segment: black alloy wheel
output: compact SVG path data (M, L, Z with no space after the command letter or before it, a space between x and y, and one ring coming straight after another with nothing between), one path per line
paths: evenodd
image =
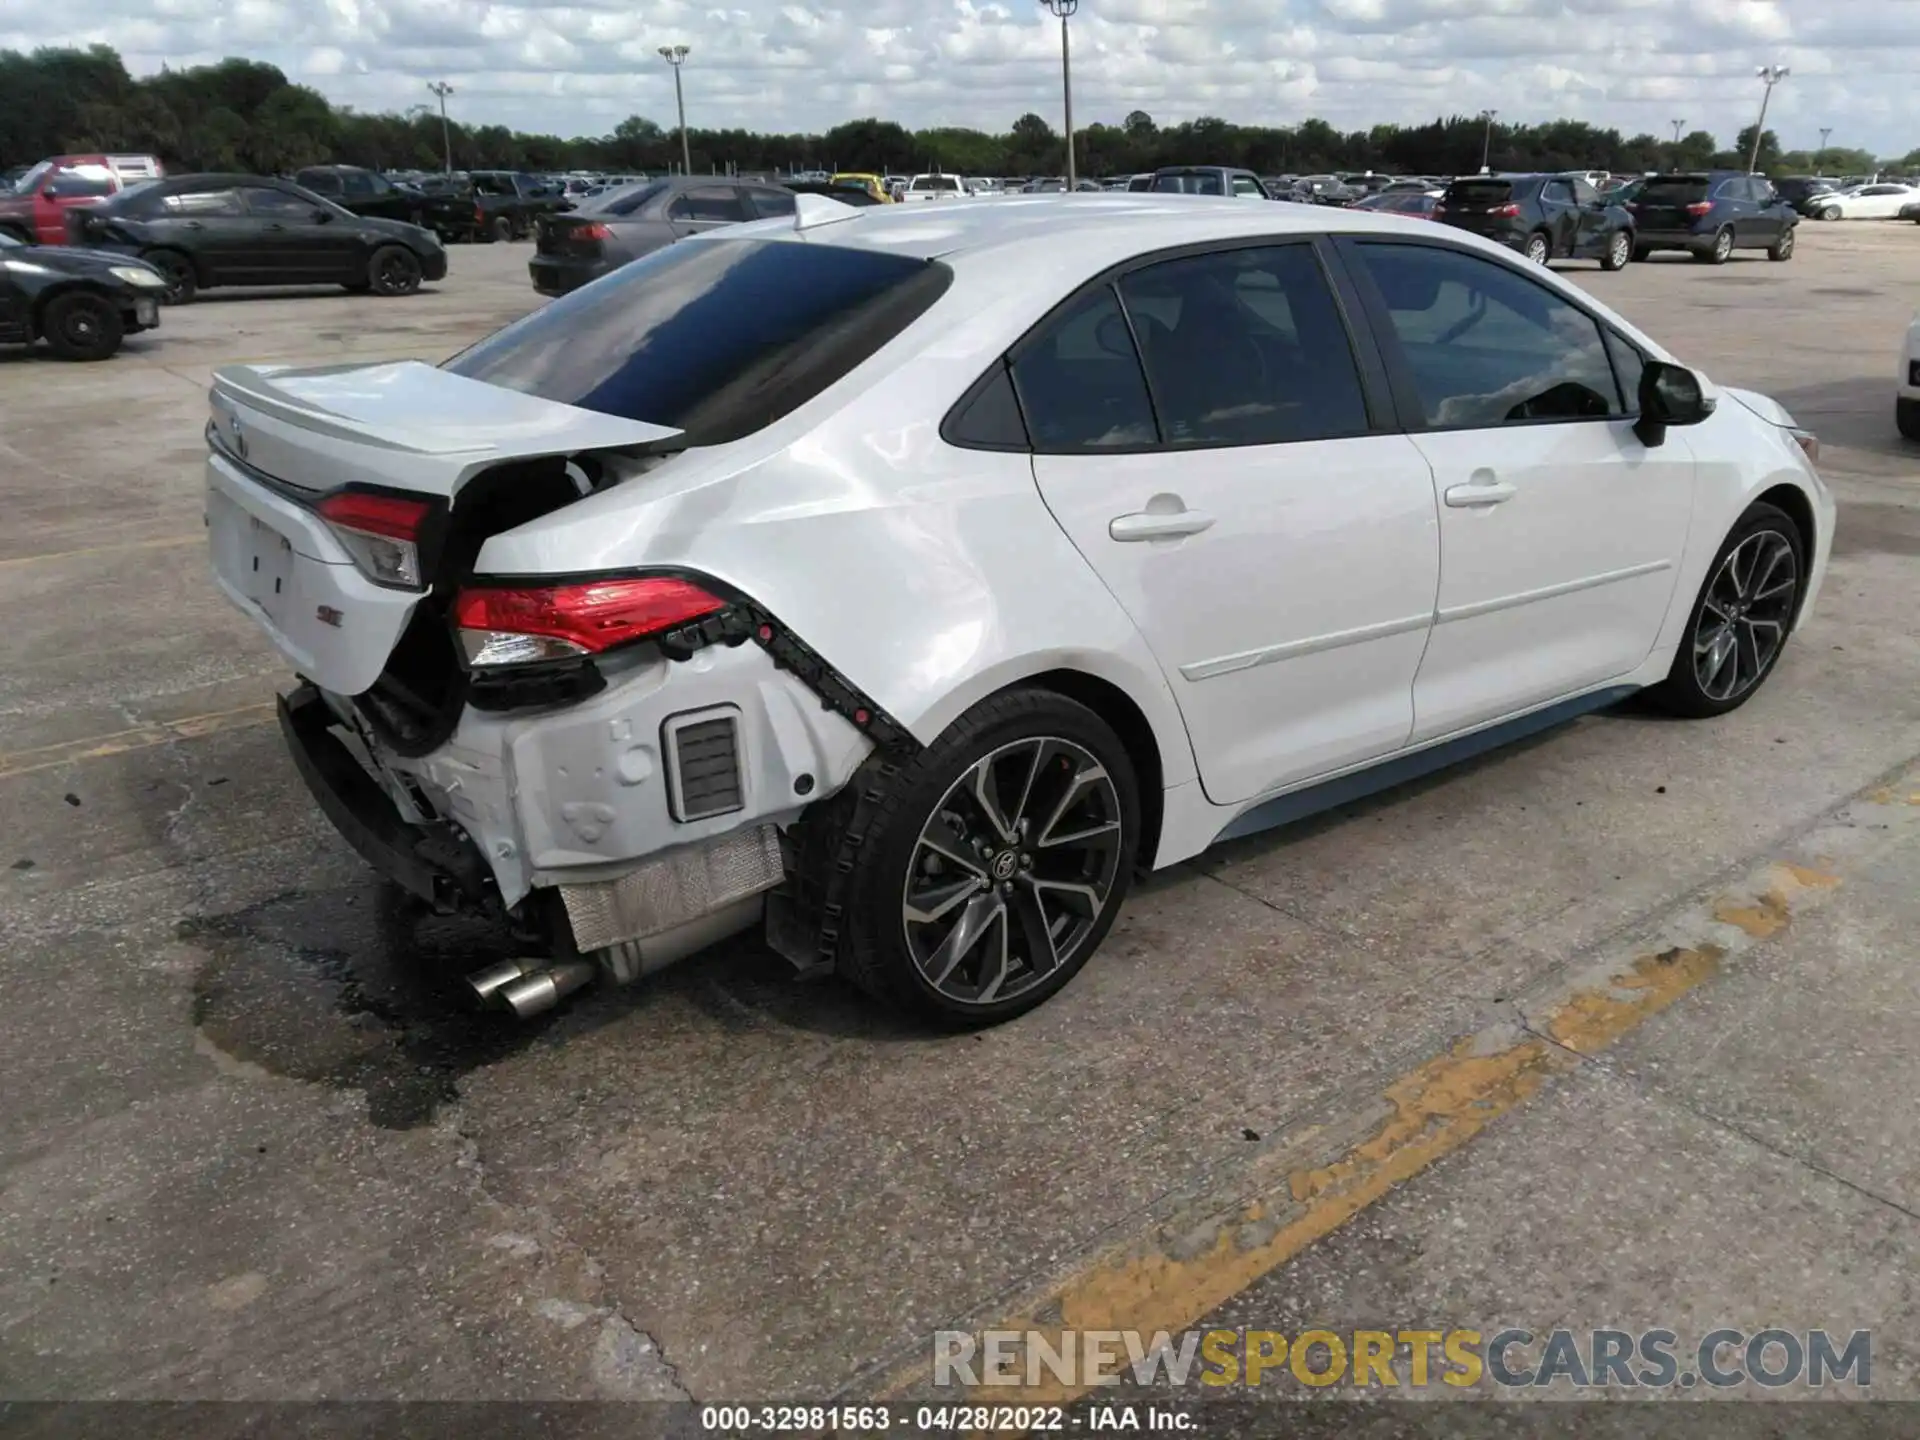
M376 250L369 263L369 282L373 291L381 296L394 297L409 295L418 290L422 280L422 267L417 256L407 248L397 245L388 245Z
M95 361L107 359L118 350L124 337L125 323L118 308L104 296L86 291L58 294L48 302L42 318L42 332L50 350L60 358L79 361Z

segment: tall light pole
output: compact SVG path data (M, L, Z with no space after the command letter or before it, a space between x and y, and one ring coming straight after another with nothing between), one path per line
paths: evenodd
M1490 173L1490 151L1491 133L1493 122L1498 113L1497 109L1485 109L1479 114L1484 123L1482 173Z
M1062 65L1065 130L1066 187L1070 194L1077 188L1070 66L1069 18L1077 12L1080 0L1040 0L1046 9L1060 20L1061 31Z
M1671 168L1675 171L1679 170L1681 133L1686 122L1684 118L1675 118L1670 121L1673 128L1673 152L1671 158Z
M1781 65L1759 66L1755 73L1764 83L1763 98L1755 128L1749 159L1749 174L1757 169L1757 158L1764 127L1764 123L1772 88L1790 74L1789 67Z
M690 154L681 75L681 69L690 51L686 44L659 47L658 52L673 68L682 152L682 173L690 175Z
M1829 137L1832 132L1832 127L1823 127L1819 129L1820 139L1820 149L1816 161L1816 171L1824 171L1824 157Z
M446 174L452 174L450 134L446 105L447 97L455 92L450 83L442 81L428 82L427 87L438 99L443 132L444 169Z

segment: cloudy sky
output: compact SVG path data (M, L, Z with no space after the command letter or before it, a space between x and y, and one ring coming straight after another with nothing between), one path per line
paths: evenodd
M691 123L815 131L844 119L874 113L915 126L950 123L1001 129L1029 108L1058 123L1058 29L1032 0L502 0L0 0L0 49L101 41L117 47L137 73L237 54L269 60L338 101L364 109L403 108L424 99L427 79L450 79L461 118L566 134L600 134L632 112L673 123L672 80L655 47L677 41L693 47L685 74ZM1167 123L1210 113L1246 123L1288 123L1316 114L1346 128L1496 107L1503 122L1568 116L1664 135L1675 118L1730 139L1758 108L1758 64L1791 65L1768 118L1788 148L1817 146L1820 127L1832 127L1832 142L1902 155L1920 141L1920 0L1084 0L1073 27L1078 122L1115 121L1136 107Z

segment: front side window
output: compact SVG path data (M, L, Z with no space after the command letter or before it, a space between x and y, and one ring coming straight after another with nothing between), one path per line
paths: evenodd
M1435 428L1479 428L1536 422L1605 419L1625 412L1597 321L1563 298L1503 263L1436 247L1363 243L1356 248L1386 307L1393 334L1419 398L1426 424Z
M350 197L368 197L376 193L372 175L359 171L348 171L343 177L344 194Z
M1360 378L1334 297L1310 246L1297 244L1232 250L1166 261L1125 275L1119 287L1145 359L1163 438L1168 445L1265 445L1364 433L1369 423Z
M1600 199L1600 193L1592 184L1585 180L1576 178L1572 183L1573 195L1575 202L1584 206L1597 203Z
M937 262L841 246L700 238L664 248L509 325L446 363L451 372L584 409L683 430L690 445L727 443L775 422L866 361L933 306L951 282L952 270Z
M311 218L314 207L313 202L289 192L263 187L247 187L241 194L248 212L257 217L281 220Z
M1104 285L1072 302L1021 348L1010 369L1034 447L1040 451L1067 452L1150 446L1159 438L1138 352L1113 287Z
M1235 177L1233 184L1233 191L1236 196L1261 197L1263 192L1258 182L1249 177Z

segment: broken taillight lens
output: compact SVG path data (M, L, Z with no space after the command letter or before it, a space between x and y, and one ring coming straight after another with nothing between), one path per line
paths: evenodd
M359 491L341 491L323 498L316 508L363 574L377 583L398 588L420 589L423 583L420 556L420 533L432 509L428 501Z
M724 609L728 603L691 580L670 576L616 577L544 587L471 586L458 592L451 610L469 666L477 668L526 664L594 655L651 637Z

